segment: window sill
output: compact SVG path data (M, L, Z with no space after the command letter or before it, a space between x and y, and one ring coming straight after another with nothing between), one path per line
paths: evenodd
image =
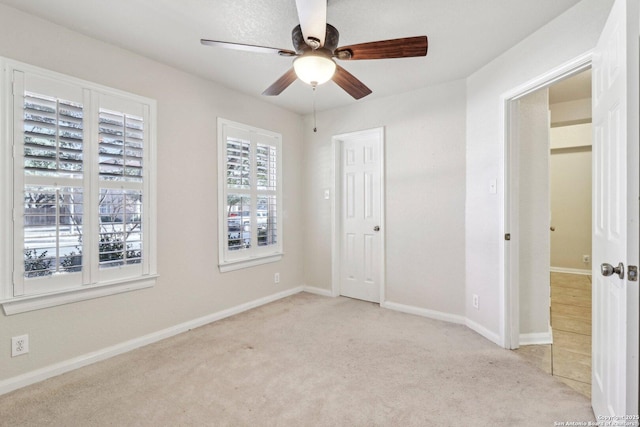
M97 298L147 288L154 286L158 275L148 275L146 276L122 280L90 286L63 292L14 298L8 300L0 301L6 315L11 315L21 313L67 304L75 302Z
M276 262L281 260L283 255L282 253L278 253L271 255L252 258L247 259L235 260L222 263L219 264L219 268L221 273L247 268L268 263Z

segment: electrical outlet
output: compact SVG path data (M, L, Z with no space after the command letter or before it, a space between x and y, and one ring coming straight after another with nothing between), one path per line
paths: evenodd
M28 335L22 335L20 336L12 337L11 340L12 344L11 357L15 357L29 352L29 339Z
M479 309L479 299L478 295L474 294L472 298L472 304L474 308Z
M280 283L280 275L279 273L275 273L274 276L274 283L276 284Z
M583 255L582 258L582 262L585 263L590 263L591 259L590 261L590 256L588 255Z

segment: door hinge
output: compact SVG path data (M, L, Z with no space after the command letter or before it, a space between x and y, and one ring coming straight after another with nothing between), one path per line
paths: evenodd
M629 265L628 268L627 273L627 277L629 281L638 281L638 267Z
M506 241L510 241L511 240L511 236L510 233L506 233L504 236L504 238Z

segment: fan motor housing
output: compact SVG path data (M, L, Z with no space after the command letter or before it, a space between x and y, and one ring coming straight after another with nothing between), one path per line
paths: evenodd
M339 33L337 29L328 23L326 26L325 41L323 48L332 53L334 52L338 45L339 39ZM292 31L292 42L295 50L299 55L312 48L305 42L300 25L297 25Z

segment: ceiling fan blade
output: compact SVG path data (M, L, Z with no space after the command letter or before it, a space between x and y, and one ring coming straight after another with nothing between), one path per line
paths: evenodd
M362 98L372 93L370 89L354 76L343 68L341 66L337 65L335 73L332 79L339 86L357 100Z
M297 78L294 68L291 68L275 82L264 91L261 95L270 96L274 96L278 95L294 82Z
M294 56L297 54L295 52L287 49L283 49L259 46L246 44L227 42L212 40L205 39L201 39L201 44L209 46L219 47L236 50L261 53L276 53L282 56Z
M327 0L296 0L296 5L300 24L305 42L315 49L316 48L324 46L326 29L327 4ZM319 45L315 46L308 41L311 38L318 41Z
M416 37L411 37L372 42L340 47L336 49L334 54L338 59L351 60L382 59L426 56L428 48L428 41L427 36L418 36Z

